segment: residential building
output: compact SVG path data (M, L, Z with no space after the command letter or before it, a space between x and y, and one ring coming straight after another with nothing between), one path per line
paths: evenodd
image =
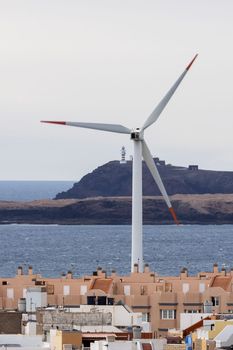
M59 278L44 278L38 274L34 274L31 266L26 275L20 266L15 277L5 278L0 278L0 310L16 310L24 308L23 299L30 295L31 302L26 302L26 308L32 312L39 307L49 306L60 307L80 307L80 305L98 306L119 304L130 307L132 311L141 313L143 322L149 322L154 337L165 336L169 328L180 329L180 313L233 313L233 271L219 270L215 263L212 272L200 272L194 276L189 276L187 269L183 268L178 276L162 276L150 271L149 266L145 265L144 272L139 274L137 265L134 266L134 272L125 276L120 276L114 271L108 276L100 267L90 276L84 276L80 278L74 278L71 271ZM45 293L42 297L36 293Z

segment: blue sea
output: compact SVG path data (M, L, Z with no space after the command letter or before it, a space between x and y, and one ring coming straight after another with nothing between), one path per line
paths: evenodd
M0 181L0 200L9 201L28 201L44 199L51 199L55 197L57 193L70 189L73 185L74 181Z
M91 274L99 265L109 273L114 269L120 274L126 274L130 272L131 226L105 226L65 225L61 226L55 225L0 225L0 276L15 276L18 265L22 265L26 272L29 265L33 266L35 272L47 277L57 277L71 269L76 277L86 274ZM179 226L167 225L159 226L153 225L144 227L144 257L145 263L149 263L151 270L163 275L178 275L182 267L187 267L190 274L195 274L200 271L211 271L213 265L216 261L220 267L224 266L229 270L233 265L233 225L191 225ZM13 200L20 201L50 198L54 198L57 193L69 189L73 186L73 181L0 181L0 200Z
M62 226L54 225L0 225L0 240L1 246L0 263L0 276L14 276L18 265L22 265L25 271L31 264L36 272L48 277L57 277L71 269L76 277L86 274L91 274L99 265L108 272L114 269L120 274L126 274L130 272L131 226L100 226L66 225ZM153 225L144 227L144 261L149 264L152 270L162 275L178 275L182 267L187 267L191 275L195 274L200 271L212 271L213 263L218 262L220 268L223 266L229 269L233 266L233 225L209 225L203 226L199 225L161 226Z

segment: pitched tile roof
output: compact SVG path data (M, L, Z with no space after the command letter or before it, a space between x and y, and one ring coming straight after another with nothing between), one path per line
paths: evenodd
M103 291L107 294L109 291L112 284L112 281L114 281L110 278L96 278L91 288L92 289L98 289Z
M231 277L229 276L221 276L217 275L219 276L215 276L211 284L210 283L210 287L219 287L225 290L227 290L229 285L231 281Z

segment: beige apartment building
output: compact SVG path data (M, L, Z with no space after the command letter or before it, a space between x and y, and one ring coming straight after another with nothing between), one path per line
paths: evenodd
M162 276L150 271L149 266L145 264L144 273L138 273L136 264L134 273L124 276L119 276L114 270L109 277L100 267L90 276L84 276L81 278L74 278L70 271L65 275L59 278L44 278L40 275L33 273L32 267L29 267L28 272L24 275L22 267L18 267L17 275L12 278L0 278L0 310L15 310L20 308L20 304L26 296L27 291L39 286L45 295L46 293L46 304L50 306L74 306L78 307L85 304L94 305L110 305L121 304L129 306L135 312L142 312L143 320L151 322L151 329L155 337L166 335L168 329L175 328L180 329L180 313L233 313L233 271L228 272L223 268L220 272L216 263L211 272L200 272L195 276L189 276L186 268L182 269L179 276Z

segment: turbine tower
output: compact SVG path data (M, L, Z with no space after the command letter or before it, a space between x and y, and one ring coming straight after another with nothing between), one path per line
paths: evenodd
M178 224L177 218L166 191L157 168L155 164L152 156L144 138L144 130L155 123L190 68L197 56L197 53L195 56L167 93L162 99L147 119L141 128L130 129L124 126L117 124L94 123L61 121L42 121L42 123L46 123L64 125L85 128L111 132L129 134L134 146L132 180L132 239L131 262L131 271L133 272L135 264L138 264L138 271L143 272L143 250L142 227L143 223L142 218L142 158L143 158L149 169L164 199L175 222Z

